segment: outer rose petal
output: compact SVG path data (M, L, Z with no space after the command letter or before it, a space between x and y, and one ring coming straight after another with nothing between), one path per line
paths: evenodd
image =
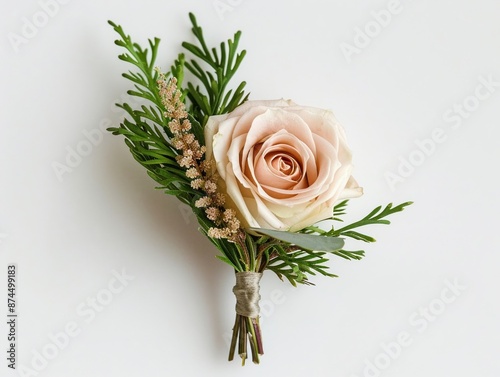
M280 99L267 101L248 101L229 114L210 117L205 127L206 158L214 160L221 179L219 186L227 195L227 206L236 210L238 217L244 226L296 231L332 216L333 207L338 200L362 196L362 190L351 175L352 167L352 159L351 152L347 145L344 130L330 111L315 108L299 106L289 100ZM268 168L269 161L263 159L267 152L287 159L293 160L294 174L290 181L282 174L278 176L276 170ZM299 178L300 182L295 186L287 184Z
M349 199L354 198L360 197L363 193L363 188L359 186L356 180L351 176L348 181L345 188L344 189L338 199L339 200Z

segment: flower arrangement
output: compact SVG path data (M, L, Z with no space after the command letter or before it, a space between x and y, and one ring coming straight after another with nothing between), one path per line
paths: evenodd
M241 32L236 32L234 38L220 44L220 48L209 48L194 15L189 13L193 33L199 45L185 42L181 45L192 58L186 59L184 53L179 54L168 72L163 72L155 66L160 39L149 40L149 49L142 48L115 23L108 21L121 38L114 42L127 51L118 58L135 66L135 70L122 74L135 85L127 94L146 100L145 104L134 108L126 103L116 104L129 114L118 127L108 129L115 135L122 135L133 156L166 193L174 196L193 210L201 230L219 251L217 258L226 263L235 271L236 316L228 359L233 360L236 350L244 365L250 354L255 364L264 351L259 320L259 282L263 273L268 269L292 284L311 284L309 276L318 274L335 277L328 269L328 257L333 256L359 261L364 255L364 250L349 250L344 248L346 238L370 243L376 240L358 229L371 224L389 224L388 216L401 211L412 202L377 207L362 219L347 225L336 226L345 212L349 199L361 196L363 192L352 175L352 157L343 128L330 111L298 105L289 100L250 101L244 91L245 81L229 90L229 84L247 52L238 50ZM330 229L321 228L317 223L330 219ZM184 82L184 72L189 72L192 81Z

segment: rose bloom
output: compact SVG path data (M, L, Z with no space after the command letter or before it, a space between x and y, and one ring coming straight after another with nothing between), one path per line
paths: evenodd
M209 118L205 130L207 160L213 159L220 177L219 190L227 194L227 207L235 209L243 226L290 231L296 231L331 217L334 205L340 200L362 196L362 190L351 175L352 167L352 155L347 145L344 130L330 111L309 107L299 106L288 100L270 100L266 101L247 101L230 113Z

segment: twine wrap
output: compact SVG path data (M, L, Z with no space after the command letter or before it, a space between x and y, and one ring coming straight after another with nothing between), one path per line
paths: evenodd
M258 318L260 312L259 301L261 297L259 293L259 283L263 273L251 272L245 271L245 272L236 272L236 284L233 288L233 292L236 297L236 313L242 316L253 318Z

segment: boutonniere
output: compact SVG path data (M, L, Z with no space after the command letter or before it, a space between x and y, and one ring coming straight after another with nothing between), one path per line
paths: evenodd
M401 211L412 202L377 207L360 220L347 224L341 222L349 200L361 196L363 191L353 176L352 154L344 130L331 111L297 104L290 100L250 100L245 91L245 81L235 86L231 81L247 53L238 49L241 32L217 47L208 47L194 14L189 14L197 44L182 42L183 50L167 72L162 70L155 63L160 41L155 37L145 49L136 43L115 23L109 22L120 37L115 43L126 51L118 57L134 68L122 75L134 84L127 94L143 99L143 105L118 104L128 115L119 126L109 129L113 134L123 136L135 160L142 165L160 188L191 208L197 219L201 231L212 243L219 259L229 265L235 273L236 314L229 353L229 361L238 353L244 363L250 354L256 364L264 352L261 327L259 323L259 282L263 273L269 271L293 285L311 284L310 275L336 276L328 271L328 258L335 257L358 260L364 256L364 250L350 250L352 240L370 243L376 240L359 229L366 225L389 224L388 216ZM189 72L192 81L185 81L184 71Z

